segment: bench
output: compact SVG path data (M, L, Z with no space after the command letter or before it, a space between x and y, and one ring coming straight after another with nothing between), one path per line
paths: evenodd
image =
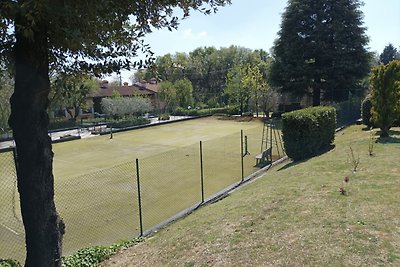
M256 160L256 166L263 166L267 164L272 162L272 149L271 147L265 150L261 153L260 154L255 156Z

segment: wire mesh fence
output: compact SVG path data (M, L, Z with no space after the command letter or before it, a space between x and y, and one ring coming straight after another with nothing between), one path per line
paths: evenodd
M55 200L58 212L64 220L66 225L63 248L64 255L69 255L84 247L98 245L108 245L120 240L129 239L139 236L144 232L164 222L175 215L189 208L200 204L207 198L242 180L246 176L258 170L260 166L256 166L255 155L259 154L262 148L262 123L257 126L244 131L214 139L199 142L190 146L170 149L153 155L117 165L113 167L83 174L78 176L55 177ZM0 217L0 258L12 258L23 261L24 255L24 233L20 215L13 152L0 153L0 165L3 170L0 176L0 203L3 211Z
M24 252L24 242L25 238L24 233L20 210L19 197L17 189L16 169L14 163L14 153L12 149L9 149L0 154L0 187L1 191L0 198L0 258L9 258L22 259Z

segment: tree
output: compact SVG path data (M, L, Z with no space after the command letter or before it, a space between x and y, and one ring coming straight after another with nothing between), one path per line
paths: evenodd
M184 16L188 16L191 10L199 10L208 14L213 10L230 2L229 0L209 0L191 1L175 0L133 1L129 0L111 1L90 1L2 0L0 4L0 58L15 67L15 83L14 92L11 98L11 112L9 123L12 129L17 151L17 177L23 223L25 228L26 254L25 266L61 266L61 237L64 231L64 225L56 210L54 202L54 179L52 169L53 154L50 139L48 135L48 116L46 110L49 103L48 98L50 90L49 68L58 70L58 73L92 73L97 75L118 71L123 68L139 67L153 59L148 46L144 43L143 36L154 28L176 28L179 20L172 15L176 8L183 10ZM131 63L129 59L135 56L140 49L147 53L149 59L144 62Z
M243 78L243 86L251 91L251 96L254 101L254 106L256 111L256 115L258 118L259 112L259 106L261 99L262 96L266 94L266 91L268 91L269 87L264 79L260 70L257 66L252 66L248 65L246 71L245 75Z
M175 108L177 103L176 89L175 88L173 83L169 81L161 81L163 82L159 83L160 90L159 95L160 99L164 102L165 106L165 109L169 109L171 110Z
M371 85L372 119L375 125L381 129L381 137L389 137L389 131L394 121L400 117L400 60L390 62L386 65L379 65L373 69L371 77Z
M189 108L188 107L193 105L193 97L192 92L193 94L193 89L191 81L186 78L178 80L174 83L174 85L176 92L176 98L178 106L185 108Z
M384 64L388 64L391 61L396 60L398 55L397 50L390 42L384 49L382 53L380 54L379 58L380 62Z
M70 116L75 122L80 113L80 110L86 108L87 106L86 100L88 95L95 93L99 86L98 81L90 77L83 75L71 75L67 76L63 75L59 75L53 84L52 89L59 95L58 104L63 106L66 110Z
M362 13L359 9L361 2L357 0L289 0L288 5L283 13L281 27L274 45L273 52L274 61L271 68L271 79L274 85L280 87L283 92L288 92L298 96L312 95L313 105L320 105L321 100L340 101L348 99L349 91L359 87L359 80L369 73L369 57L366 47L368 39L362 26Z
M132 115L141 115L152 110L153 108L150 99L141 97L117 97L113 98L103 98L101 102L101 106L103 111L107 114L115 117L116 118L121 118L125 116Z
M246 68L249 66L240 65L236 65L227 75L227 81L225 89L225 93L229 98L229 102L236 105L240 106L240 113L242 114L248 110L248 103L251 94L250 90L245 83L246 73Z

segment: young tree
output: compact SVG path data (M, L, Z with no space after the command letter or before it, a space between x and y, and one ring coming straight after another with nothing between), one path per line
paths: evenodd
M187 107L193 105L193 97L192 92L193 94L193 89L191 81L186 78L178 80L174 83L174 85L176 92L176 98L178 106L185 108L189 108Z
M22 217L25 229L26 253L25 266L61 266L61 238L65 228L56 210L54 202L54 179L52 169L53 154L50 139L47 133L48 123L47 107L50 88L49 70L50 66L63 73L89 72L98 75L132 67L128 58L136 56L138 50L149 51L149 47L143 42L143 36L150 31L152 27L159 28L167 27L171 29L177 27L178 19L172 15L176 7L183 10L184 16L188 16L191 10L201 10L205 13L209 13L217 7L225 5L229 0L207 0L194 1L174 0L134 1L130 0L108 1L102 0L90 1L2 0L0 4L0 57L12 62L15 67L15 83L14 92L11 98L11 113L9 121L15 140L18 154L17 161L18 166L17 175ZM141 66L140 62L133 67Z
M84 75L71 75L67 76L63 75L59 75L55 81L54 81L52 90L54 90L56 94L60 95L60 96L57 102L64 107L70 116L75 122L80 113L78 112L82 109L86 108L86 100L88 95L95 93L99 86L98 81L88 76Z
M371 85L372 119L375 125L381 128L381 137L389 137L389 131L394 121L400 117L400 61L390 61L387 65L380 65L374 68L371 77Z
M250 87L249 89L245 81L246 77L246 68L249 66L240 65L236 65L232 70L228 72L227 77L227 81L225 89L225 93L229 98L229 102L236 105L240 106L240 113L243 114L248 108L248 104L251 94Z
M369 70L368 60L369 56L366 47L368 39L365 33L365 29L362 25L362 13L359 8L362 3L358 0L289 0L285 11L282 16L281 28L273 49L273 56L274 60L271 70L271 79L274 85L281 87L282 91L291 93L298 96L312 95L314 106L320 105L321 98L332 101L347 100L350 90L358 87L359 80L368 74Z
M176 90L173 83L169 81L161 81L163 82L159 83L160 90L159 95L160 99L164 102L165 106L164 105L165 109L169 109L172 110L176 107L177 103L177 99Z
M384 49L382 53L381 53L379 57L379 61L384 64L388 64L391 61L396 60L398 55L397 50L390 42Z

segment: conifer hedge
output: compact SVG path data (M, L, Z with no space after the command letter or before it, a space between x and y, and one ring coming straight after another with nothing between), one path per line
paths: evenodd
M282 115L282 130L285 149L288 156L295 161L301 160L312 156L331 145L334 141L336 125L336 111L334 107L319 106L317 107L311 107L300 110L289 112Z

